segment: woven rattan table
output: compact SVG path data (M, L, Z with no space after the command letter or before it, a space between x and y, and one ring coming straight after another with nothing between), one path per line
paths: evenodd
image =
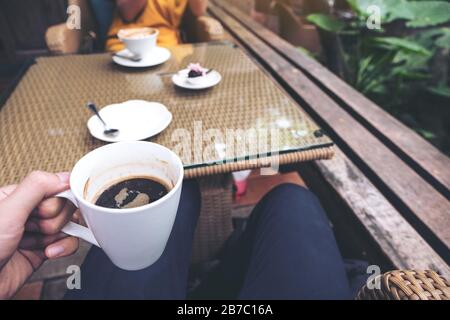
M231 216L231 183L229 176L218 174L239 170L284 164L308 160L329 158L333 155L332 143L283 90L256 64L242 51L229 43L215 43L198 45L184 45L171 48L172 58L163 65L155 68L141 69L127 69L114 64L109 54L80 55L38 58L24 75L0 111L0 186L20 181L30 171L38 169L53 172L70 170L79 158L91 150L105 144L90 135L86 126L87 121L91 115L85 106L87 101L92 101L101 106L133 99L162 102L173 115L173 121L163 132L148 140L167 146L180 155L185 166L185 177L198 177L202 198L202 205L193 245L193 263L200 262L212 257L222 245L232 231ZM174 87L170 77L160 77L159 73L176 71L187 66L191 62L198 62L221 73L223 79L219 85L211 89L202 91L188 91Z
M162 102L173 115L173 121L167 129L149 140L169 147L180 155L185 166L187 177L196 177L264 166L268 159L277 160L281 164L332 157L332 143L297 105L243 51L227 43L214 44L184 45L171 48L172 58L162 66L145 69L129 69L113 64L110 54L80 55L38 58L25 74L1 110L0 115L0 185L17 182L32 170L39 169L53 172L70 170L77 160L91 150L104 144L88 134L86 123L91 115L85 106L87 101L93 101L99 106L135 99ZM170 78L157 74L178 70L187 66L191 62L198 62L221 73L224 78L219 85L211 89L200 91L189 91L174 87ZM245 145L246 137L251 137L251 131L258 138ZM266 133L266 147L262 142ZM238 145L243 138L244 144Z

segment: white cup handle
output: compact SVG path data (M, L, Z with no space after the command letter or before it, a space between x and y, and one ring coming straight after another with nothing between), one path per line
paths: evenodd
M69 235L77 237L82 239L96 246L100 247L92 232L89 228L82 226L73 222L68 222L62 229L61 231ZM57 197L65 198L72 202L77 208L78 206L77 201L74 195L71 190L68 190L55 195Z

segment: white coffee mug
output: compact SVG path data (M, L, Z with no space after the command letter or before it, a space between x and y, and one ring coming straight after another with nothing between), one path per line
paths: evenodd
M183 167L180 158L170 150L158 144L141 141L137 142L122 142L110 144L94 150L86 155L78 161L71 172L70 181L70 190L56 195L70 199L79 209L89 228L70 222L61 230L70 235L78 237L102 248L106 254L117 267L127 270L137 270L145 268L153 264L162 255L173 227L180 199L183 177ZM98 206L93 203L95 196L114 181L138 176L146 176L155 177L171 187L167 195L156 201L140 207L121 209L111 209Z
M152 49L156 47L157 43L157 39L159 34L159 30L154 28L142 28L138 29L125 29L119 30L118 35L119 40L123 42L128 50L134 54L140 57L146 57L152 53ZM136 38L131 37L127 36L127 35L136 31L137 30L146 31L152 31L153 33L148 35Z

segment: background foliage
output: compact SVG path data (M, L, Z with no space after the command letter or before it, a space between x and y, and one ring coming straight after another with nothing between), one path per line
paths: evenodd
M332 53L338 55L339 66L330 66L337 73L358 90L398 117L426 138L434 142L446 152L450 154L450 89L449 85L450 17L450 2L443 0L424 0L420 1L398 0L346 0L350 10L343 12L318 13L309 15L306 19L320 28L325 33L333 35L338 47ZM372 12L367 8L374 5L380 8L381 20L381 29L368 29L367 22Z

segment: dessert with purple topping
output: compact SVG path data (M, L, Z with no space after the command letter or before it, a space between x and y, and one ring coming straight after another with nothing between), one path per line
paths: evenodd
M207 74L208 74L208 69L204 68L198 63L192 63L188 65L187 70L187 81L191 83L192 84L197 85L202 84L205 79Z
M189 69L188 77L190 78L194 78L204 76L206 73L207 69L203 68L199 63L192 63L188 65L188 71Z

